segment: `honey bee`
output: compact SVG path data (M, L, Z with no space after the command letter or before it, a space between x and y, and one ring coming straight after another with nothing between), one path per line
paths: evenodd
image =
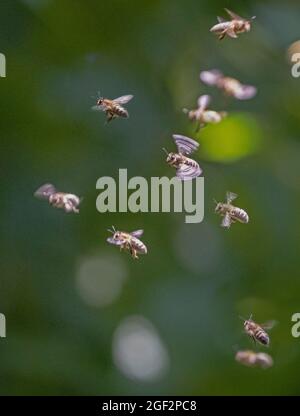
M55 187L51 184L45 184L38 188L37 191L33 195L39 199L47 200L52 207L58 208L62 208L67 213L73 212L74 213L79 213L78 207L81 201L79 197L73 194L61 192L57 191Z
M101 97L98 98L95 106L92 107L92 110L98 111L102 111L106 113L106 123L108 123L112 120L119 117L126 118L130 117L128 111L122 106L125 104L129 102L133 97L133 95L125 95L114 99L109 99Z
M112 232L113 236L108 238L106 242L119 246L120 250L124 249L129 251L131 255L134 259L138 259L138 254L147 254L147 248L145 244L138 238L142 236L144 231L140 230L134 231L130 233L119 231L116 230L114 226L112 226L112 229L107 231Z
M252 22L256 17L255 15L249 19L245 19L225 8L226 13L227 12L231 19L230 21L226 21L224 18L217 16L218 24L214 25L210 30L212 32L218 35L219 40L222 40L226 35L232 38L237 38L239 34L245 33L250 31Z
M237 198L237 194L230 192L226 192L226 203L223 203L215 201L216 205L215 212L219 214L224 217L222 221L221 226L225 228L230 228L231 224L237 221L245 224L249 222L249 217L245 210L234 206L230 203Z
M246 350L242 351L238 351L235 356L236 361L247 366L252 367L257 367L265 369L268 368L272 367L273 363L273 361L272 357L268 354L259 352L257 353L253 351L249 350Z
M260 324L260 325L256 323L252 320L252 314L249 319L246 319L242 318L244 321L244 327L246 334L250 336L256 344L256 342L258 342L262 344L262 345L269 346L270 341L268 333L264 330L273 328L275 321L271 321L264 324Z
M245 100L253 98L256 95L257 91L256 87L249 85L243 85L237 80L233 78L224 76L221 71L214 69L207 71L202 71L200 74L200 80L204 83L211 86L215 86L223 91L227 96L231 96L237 99L241 100Z
M220 112L209 110L207 108L212 98L208 95L203 95L198 98L198 108L194 110L188 110L184 108L183 112L188 115L189 119L198 123L197 128L197 132L202 127L203 127L207 124L215 124L220 122L227 114L226 112L222 111Z
M173 138L177 146L178 152L179 153L169 152L165 149L163 149L167 155L166 162L171 166L176 168L176 175L179 179L183 180L187 180L192 179L202 174L202 170L197 162L191 159L186 156L198 149L199 144L191 138L180 135L174 134Z

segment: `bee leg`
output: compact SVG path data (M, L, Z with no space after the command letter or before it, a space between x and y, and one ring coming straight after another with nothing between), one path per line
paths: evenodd
M226 29L224 32L223 30L223 34L222 32L218 39L221 40L226 36Z
M105 125L109 123L114 117L113 114L112 114L109 112L107 112L106 115L107 116L106 120Z
M137 252L135 249L132 248L130 249L131 255L134 259L138 259Z

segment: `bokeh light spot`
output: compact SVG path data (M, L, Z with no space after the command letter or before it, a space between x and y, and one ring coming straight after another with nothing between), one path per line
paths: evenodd
M253 154L259 149L262 139L262 133L257 121L251 115L244 113L236 113L230 115L219 124L211 125L201 131L201 155L207 159L212 161L225 162L232 162Z

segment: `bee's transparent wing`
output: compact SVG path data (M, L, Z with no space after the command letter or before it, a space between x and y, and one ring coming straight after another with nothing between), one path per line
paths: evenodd
M114 102L119 104L122 105L123 105L129 102L134 96L132 95L126 95L119 97L113 100Z
M230 214L227 212L223 218L221 225L222 227L226 228L230 228L232 222Z
M199 143L188 137L180 135L175 134L174 133L173 138L175 142L179 153L183 154L188 155L197 150L199 146Z
M144 231L145 230L139 229L141 230L137 230L130 233L131 235L137 238L141 237L143 235Z
M214 70L204 71L200 72L200 80L204 83L211 86L215 85L219 80L219 79L223 77L223 76L222 72L216 69L212 69Z
M238 195L232 192L229 192L229 190L226 194L226 200L229 205L234 199L235 199L239 196Z
M201 95L198 99L197 103L198 105L198 110L200 111L204 111L208 106L211 100L211 97L208 95Z
M277 321L275 320L272 320L268 321L262 324L260 324L261 328L268 330L272 329L277 323Z
M109 237L108 239L107 237L107 242L111 244L119 246L122 245L122 241L120 240L114 239L113 237Z
M237 89L234 94L234 97L240 100L245 100L253 98L257 93L257 88L253 86L249 85L241 85L240 88Z
M224 23L226 21L223 17L217 16L217 19L219 23Z
M223 9L228 13L228 15L232 18L230 19L237 20L245 20L245 19L235 13L230 10L226 8Z
M95 105L91 107L91 110L96 111L103 111L105 110L104 106L100 105Z
M189 180L197 177L201 175L202 171L202 170L198 164L198 162L195 166L191 166L184 164L181 165L176 171L176 175L179 179L184 180Z
M50 195L51 195L57 192L56 188L51 184L45 184L43 185L35 191L34 196L40 199L48 199Z

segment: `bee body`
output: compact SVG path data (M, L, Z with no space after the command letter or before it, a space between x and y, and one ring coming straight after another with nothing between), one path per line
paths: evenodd
M101 97L97 99L96 105L91 108L94 110L99 110L105 112L106 116L107 123L114 119L119 117L124 118L128 118L129 114L127 110L125 109L123 105L130 101L133 97L132 95L127 95L114 99L110 99Z
M114 235L106 240L110 243L119 246L121 250L125 249L125 250L129 251L131 255L134 259L138 259L138 254L147 254L147 248L145 244L138 238L143 234L143 230L138 230L131 233L120 231L116 231L113 226L113 230L108 230Z
M197 142L187 137L179 135L173 135L173 138L177 146L178 152L167 152L167 158L165 162L176 169L176 176L182 180L192 179L202 174L202 170L198 163L194 160L185 155L188 155L197 149L199 145Z
M269 336L265 330L251 319L244 321L244 325L245 331L255 342L257 341L263 345L268 346L270 341Z
M226 35L232 38L237 38L237 35L247 32L251 31L251 24L253 19L255 19L255 15L250 19L245 19L241 17L229 10L225 9L230 16L231 20L227 21L221 17L218 17L218 23L211 28L210 31L218 35L219 40L222 40Z
M207 109L210 102L210 95L203 95L198 98L198 108L193 110L182 109L186 113L188 117L191 121L198 121L198 126L197 131L201 127L207 124L214 124L218 123L226 116L226 112L219 112Z
M52 207L63 209L67 213L73 212L74 213L79 213L78 207L81 201L81 200L78 196L74 194L57 191L55 187L51 184L45 184L38 189L34 194L37 198L47 200Z
M227 192L226 196L227 202L225 203L220 203L222 202L217 203L215 210L216 213L220 214L223 218L221 226L226 228L230 228L231 224L236 222L237 221L246 224L249 222L249 217L247 213L244 209L237 207L231 204L231 203L237 196L236 194L229 192Z
M237 352L235 357L236 361L240 363L249 367L257 367L265 369L271 367L273 364L273 360L271 356L265 353L260 353L262 352L257 353L253 351L249 350L244 350L246 351L239 351Z
M217 70L211 70L209 71L202 71L200 74L200 80L208 85L215 86L223 91L226 96L230 96L240 100L245 100L253 98L256 94L257 90L254 86L242 84L240 81L231 77L224 76L221 71Z

